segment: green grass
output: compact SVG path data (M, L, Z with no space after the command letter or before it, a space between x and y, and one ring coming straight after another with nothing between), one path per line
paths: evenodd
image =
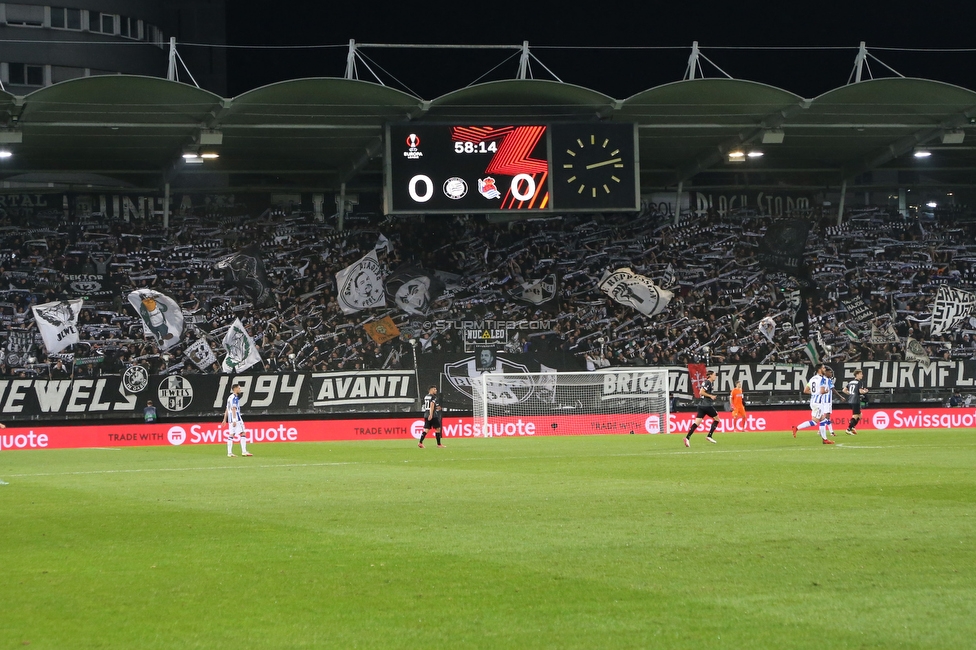
M866 432L825 448L812 432L795 441L788 433L723 435L714 447L696 435L689 451L678 436L616 436L448 441L448 448L419 450L411 441L252 445L256 457L227 459L223 446L3 452L0 460L0 553L0 648L340 648L972 648L976 630L976 433L968 431Z

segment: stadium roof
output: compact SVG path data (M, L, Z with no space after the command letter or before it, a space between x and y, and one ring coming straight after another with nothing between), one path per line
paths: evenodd
M621 101L579 86L544 80L507 80L474 85L428 101L372 82L333 78L300 79L269 85L228 100L184 83L149 77L97 76L58 83L22 97L0 92L0 127L0 147L9 147L15 155L0 161L0 182L12 189L30 181L61 188L91 184L158 190L167 180L177 188L229 190L298 190L337 191L343 181L350 191L378 191L382 186L384 126L391 122L411 121L483 123L612 120L639 124L641 180L644 191L697 187L838 187L846 179L851 187L946 186L971 184L976 165L976 92L940 82L907 78L874 79L844 86L810 100L761 83L730 79L694 79L658 86ZM211 129L222 134L218 160L186 166L181 155ZM763 157L730 163L729 151L762 150ZM922 161L911 156L921 146L937 154Z

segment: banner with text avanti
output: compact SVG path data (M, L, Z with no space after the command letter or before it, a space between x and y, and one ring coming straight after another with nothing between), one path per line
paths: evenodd
M250 415L290 417L299 414L340 415L346 413L374 414L419 413L419 399L431 384L439 386L446 408L461 411L471 410L471 384L481 372L474 354L419 354L419 370L407 369L304 373L253 373L237 375L183 375L156 376L130 371L123 375L80 379L0 378L0 422L7 424L28 421L105 420L139 420L148 401L152 401L161 419L189 419L220 416L232 384L242 384L241 404L246 418ZM838 387L852 379L856 368L864 371L864 386L873 391L916 391L924 389L973 391L976 386L976 360L959 360L928 363L879 361L835 365ZM707 366L719 375L714 389L721 395L729 393L737 381L742 381L744 393L800 396L812 369L805 365L721 364ZM524 374L580 370L569 362L570 356L557 353L512 354L499 350L495 356L495 371ZM694 385L687 366L669 367L669 388L673 397L693 399ZM641 367L617 369L639 375Z

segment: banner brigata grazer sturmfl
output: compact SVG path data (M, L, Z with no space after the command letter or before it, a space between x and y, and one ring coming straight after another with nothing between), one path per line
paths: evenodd
M446 408L466 412L472 408L471 393L473 382L481 373L476 354L419 354L419 369L410 369L301 373L249 373L234 375L209 374L149 376L147 372L79 379L0 378L0 420L9 426L24 421L122 420L140 417L148 399L153 401L161 417L195 418L221 414L232 384L242 383L241 405L246 415L293 417L298 414L340 415L344 413L419 413L420 396L431 385L438 385ZM851 380L856 369L864 371L864 385L871 391L916 391L926 389L972 391L976 385L976 360L959 360L928 363L885 361L839 364L834 367L839 386ZM715 389L719 395L727 395L738 381L742 381L747 400L752 393L800 397L805 383L813 373L808 365L721 364L706 366L718 374ZM509 373L538 373L545 368L579 372L580 368L569 365L573 359L557 353L511 354L499 349L494 358L494 370ZM694 399L694 380L687 366L672 366L668 376L670 395L683 399ZM640 392L646 368L625 368L633 381L625 382Z

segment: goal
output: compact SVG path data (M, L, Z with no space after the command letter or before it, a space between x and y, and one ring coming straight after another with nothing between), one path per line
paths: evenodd
M536 435L567 435L668 433L669 406L668 370L664 368L617 368L592 372L484 373L472 380L474 435L488 437Z

